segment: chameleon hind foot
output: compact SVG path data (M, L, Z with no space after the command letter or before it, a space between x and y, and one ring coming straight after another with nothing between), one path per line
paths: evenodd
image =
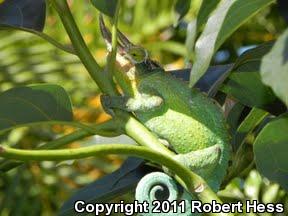
M179 154L175 156L175 159L182 164L198 174L198 175L206 177L212 175L215 170L216 167L219 163L221 155L221 149L220 147L217 143L216 145L206 148L200 150L194 151L184 154Z

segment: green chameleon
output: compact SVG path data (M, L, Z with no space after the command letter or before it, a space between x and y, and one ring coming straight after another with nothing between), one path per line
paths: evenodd
M143 48L133 44L118 30L118 49L117 58L118 68L123 74L131 88L130 91L124 92L124 96L113 96L103 95L101 98L103 106L108 110L114 108L125 110L134 113L135 117L162 140L168 142L171 149L177 153L176 160L183 164L205 179L209 185L214 191L218 191L221 183L226 173L230 152L229 137L224 117L219 105L214 101L196 89L191 89L182 81L177 79L170 75L158 64L149 58L147 51ZM111 47L111 34L106 28L102 18L100 18L100 28L109 50Z

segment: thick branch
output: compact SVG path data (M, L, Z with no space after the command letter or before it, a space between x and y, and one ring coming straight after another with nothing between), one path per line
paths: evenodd
M66 0L49 0L58 13L64 26L73 46L76 53L80 59L83 64L86 68L90 75L99 87L102 92L109 94L116 94L115 88L114 90L112 83L108 78L102 71L101 67L97 63L92 55L85 42L72 15Z

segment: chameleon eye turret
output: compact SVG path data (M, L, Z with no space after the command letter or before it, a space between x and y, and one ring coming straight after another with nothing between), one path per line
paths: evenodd
M141 47L136 47L136 46L134 47L129 47L127 51L127 54L124 56L127 58L132 62L135 64L137 64L145 62L148 58L148 54L146 50Z

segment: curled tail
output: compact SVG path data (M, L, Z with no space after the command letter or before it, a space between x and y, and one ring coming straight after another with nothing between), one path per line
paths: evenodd
M138 214L144 216L188 216L200 215L196 213L191 213L191 200L197 200L193 197L186 191L183 188L176 184L175 180L166 174L161 172L154 172L148 174L141 179L137 186L136 190L135 199L142 203L146 201L149 205L149 212ZM181 205L178 203L182 203Z

